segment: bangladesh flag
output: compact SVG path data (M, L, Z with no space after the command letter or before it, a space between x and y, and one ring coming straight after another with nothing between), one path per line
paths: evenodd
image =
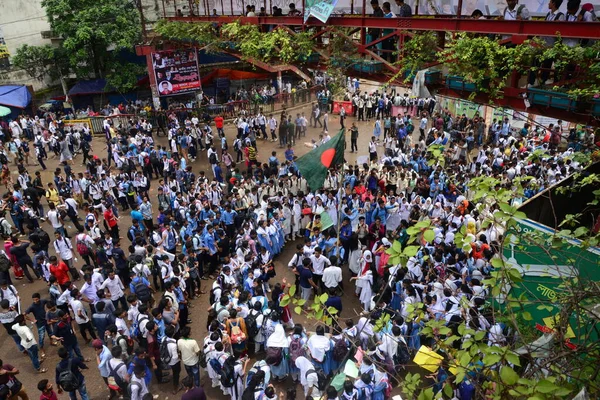
M344 128L339 133L326 143L318 147L301 157L297 159L296 164L302 176L306 179L309 186L312 191L322 188L325 180L327 176L327 172L330 167L342 165L344 161L344 146L345 148Z

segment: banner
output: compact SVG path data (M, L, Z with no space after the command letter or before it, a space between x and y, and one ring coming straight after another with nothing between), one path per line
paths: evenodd
M158 92L161 97L193 92L201 89L200 77L198 65L197 52L195 48L185 49L152 53L153 67Z
M336 5L339 0L306 0L305 4L304 17L304 23L306 23L310 16L314 16L319 20L324 23L326 23Z

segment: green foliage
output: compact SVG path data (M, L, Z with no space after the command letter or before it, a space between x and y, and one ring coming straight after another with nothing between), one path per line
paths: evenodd
M48 77L52 80L56 80L62 75L68 75L69 69L66 55L64 49L60 47L54 47L50 45L38 46L32 46L25 44L18 48L15 55L12 60L15 67L25 70L30 77L41 81Z
M438 60L447 67L450 75L457 75L462 77L468 82L475 83L478 90L470 94L470 100L479 92L488 93L490 100L503 98L503 90L506 84L506 79L514 63L515 48L500 45L498 41L485 36L479 36L473 37L465 33L461 33L451 40L443 51L438 53Z
M132 63L122 63L117 61L113 61L108 65L106 77L107 87L113 88L122 94L133 90L137 87L138 78L146 73L146 66Z
M236 22L224 24L219 27L212 23L192 23L174 22L162 20L158 22L155 28L156 32L169 39L190 42L203 46L209 51L227 50L237 52L244 58L250 58L265 62L271 62L278 59L283 63L291 63L308 57L312 52L313 44L310 32L292 33L288 30L283 28L277 28L269 32L262 32L258 25L248 24L243 24Z
M434 63L437 59L437 51L438 39L437 32L414 32L412 36L406 39L403 46L400 51L401 57L397 64L400 68L399 73L389 81L393 81L402 75L406 77L405 82L409 82L412 76L429 64Z
M117 73L113 68L113 52L125 49L130 50L141 40L141 28L139 14L133 3L119 0L43 0L42 5L46 12L52 31L63 39L62 45L66 51L69 63L79 77L89 77L93 74L96 78L105 77L110 73ZM115 51L109 52L109 48Z

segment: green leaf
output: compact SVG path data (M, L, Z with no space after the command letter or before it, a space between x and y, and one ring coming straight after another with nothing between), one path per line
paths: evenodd
M408 246L403 250L403 254L407 256L408 257L412 257L416 255L419 250L420 247L418 246Z
M535 388L538 392L543 393L550 393L555 391L559 388L557 386L551 382L545 379L539 381Z
M511 368L507 366L503 366L500 370L500 375L502 382L506 384L507 385L512 385L516 384L519 378L518 374Z
M510 352L507 352L505 355L506 360L514 365L519 366L521 366L520 359L518 355L514 353Z
M280 302L280 306L283 307L287 306L290 302L291 298L289 295L284 295L281 300Z
M452 385L451 385L447 383L445 385L444 383L443 391L444 395L448 398L452 398L453 396L453 390Z
M435 234L433 230L427 229L423 234L424 239L429 243L432 243L435 238Z
M523 319L527 321L531 321L533 319L531 313L526 311L525 311L521 314L523 318Z
M328 299L328 295L329 294L325 293L319 296L320 303L321 302L322 304L326 304L325 303Z
M486 367L490 367L494 365L499 362L502 358L499 354L489 354L485 356L484 355L483 362Z
M294 308L295 313L299 315L303 314L302 313L302 307L298 306Z
M401 243L397 240L395 240L392 245L391 249L396 252L401 252L402 248L402 247Z
M294 297L296 293L296 287L297 289L296 285L292 285L289 289L289 296Z
M304 299L301 299L297 300L295 304L299 306L304 306L306 304L306 300Z
M338 310L336 308L332 307L328 307L327 310L329 314L334 315L338 313Z

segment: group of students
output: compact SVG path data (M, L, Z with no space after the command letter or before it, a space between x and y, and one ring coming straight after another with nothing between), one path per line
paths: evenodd
M413 122L406 116L385 135L394 151L379 157L375 140L370 163L331 170L322 188L312 191L295 167L291 142L280 162L275 151L266 163L257 162L256 139L266 131L268 119L262 115L238 117L236 143L241 143L242 158L225 161L227 150L222 144L220 153L207 142L207 156L213 175L192 172L192 141L184 140L192 131L211 132L210 124L174 112L169 115L168 149L154 145L152 128L142 122L123 130L106 125L109 158L92 158L85 173L74 174L68 159L55 172L55 179L47 185L24 176L2 200L2 209L10 209L16 231L29 233L30 241L6 234L5 255L0 256L0 320L20 350L27 352L35 369L42 373L45 334L59 347L55 381L58 389L88 399L83 372L92 360L84 359L73 326L77 326L83 339L96 350L98 369L113 397L119 394L137 400L149 397L152 377L160 384L172 379L174 394L184 386L186 399L204 395L199 382L204 369L215 387L236 399L289 397L276 391L271 383L289 378L302 384L305 396L330 399L379 400L388 397L394 381L421 345L431 341L420 333L423 321L414 319L412 309L418 304L426 318L440 320L454 330L464 321L475 330L484 330L489 343L503 345L509 340L506 329L487 312L489 291L482 282L492 270L490 260L498 254L503 227L482 221L496 209L492 202L474 208L468 182L478 175L495 177L508 189L517 175L530 177L525 196L529 197L581 168L570 151L541 145L542 154L534 160L527 157L538 148L532 133L502 135L488 147L482 146L475 157L447 155L445 166L428 163L426 136L407 146L400 131ZM418 252L404 265L389 265L387 249L397 242L406 247L409 228L426 219L432 221L433 238L422 242ZM299 307L309 308L313 295L319 295L334 320L309 332L293 321L289 298L298 297ZM12 266L15 278L19 269L48 282L48 297L36 293L25 311L9 273ZM189 323L194 297L209 295L208 335L202 340L193 339ZM287 264L295 282L278 278L277 259L288 241L296 241L296 253ZM364 313L356 319L344 317L343 300L352 295L342 276L350 277ZM44 216L55 232L53 240L39 225L22 224L17 211L28 208ZM423 117L425 126L448 125L448 112ZM453 240L463 226L471 243L467 252ZM359 371L351 379L337 378L349 359ZM129 212L131 226L121 235L117 220ZM52 384L41 381L42 398L52 399ZM147 193L157 179L157 212ZM472 384L465 381L456 385L467 400ZM218 136L225 139L222 120L215 121ZM260 354L255 363L248 362L247 353ZM47 197L49 211L44 215L41 198ZM162 163L154 170L153 150ZM85 260L85 266L78 270L76 255ZM68 232L67 219L75 225L76 232ZM26 324L35 319L37 335ZM381 315L390 315L387 323L380 327ZM64 126L57 124L57 133L65 134ZM181 369L188 375L180 382ZM209 288L202 282L212 278Z

